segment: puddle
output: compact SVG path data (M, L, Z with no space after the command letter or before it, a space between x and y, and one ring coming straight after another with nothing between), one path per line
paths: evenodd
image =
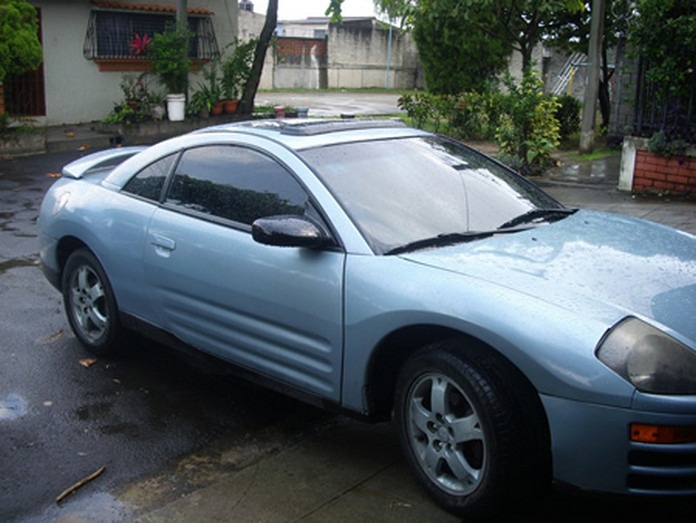
M0 420L13 420L23 416L26 412L26 404L23 398L15 394L11 394L0 400Z

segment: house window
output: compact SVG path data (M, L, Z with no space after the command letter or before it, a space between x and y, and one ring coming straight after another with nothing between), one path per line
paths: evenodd
M102 70L149 70L147 42L157 33L164 32L168 25L175 22L176 10L173 6L133 5L112 2L95 2L95 7L91 12L84 44L84 55L86 59L95 61ZM210 16L212 12L202 9L190 9L187 18L188 24L194 35L190 42L189 57L205 61L211 59L219 53L217 42ZM109 8L100 8L100 4Z

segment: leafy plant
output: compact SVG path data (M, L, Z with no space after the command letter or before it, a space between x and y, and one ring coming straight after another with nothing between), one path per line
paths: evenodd
M514 161L515 166L525 175L539 174L547 167L551 153L559 146L559 124L554 116L559 104L556 100L543 94L543 82L534 72L529 69L524 72L522 82L518 87L509 76L504 81L509 93L503 100L503 113L495 137L503 157Z
M143 120L144 118L137 109L130 107L124 103L115 104L114 108L103 121L104 123L113 124L121 124L123 123L128 124L137 123Z
M129 45L130 49L130 53L135 56L144 56L150 51L151 37L146 34L141 35L136 33L133 39Z
M582 106L581 102L574 97L569 95L563 95L556 98L558 106L555 112L555 116L559 124L559 139L562 141L567 140L569 136L578 131L581 121L581 112Z
M397 103L399 108L406 111L408 117L412 119L415 126L419 128L423 128L428 120L432 120L435 114L433 102L433 96L428 93L417 93L404 95L399 98Z
M493 137L500 120L500 107L502 96L499 91L490 90L482 92L465 92L453 97L450 106L448 117L450 133L459 138L468 139L488 139Z
M192 94L188 110L192 114L198 113L202 109L210 111L213 105L221 99L221 90L219 78L219 63L217 59L212 61L202 70L203 82L199 82L197 86L196 91Z
M238 99L242 87L249 77L253 65L254 53L258 40L259 39L253 38L248 41L244 42L239 39L235 39L226 49L232 48L232 51L222 58L220 65L222 77L221 78L221 87L224 98L230 100Z
M661 156L667 157L684 155L689 146L689 142L681 138L669 139L664 130L660 130L651 137L648 142L648 151Z
M168 25L165 32L155 34L150 45L150 55L154 72L158 75L160 80L170 94L177 93L187 93L188 75L191 63L189 56L189 43L193 32L181 26L175 25Z
M145 100L148 95L148 89L146 79L146 73L142 73L138 75L130 74L123 74L120 85L125 100L132 100L140 102Z
M653 149L660 154L680 154L686 143L696 143L696 126L690 109L693 105L696 86L696 10L693 0L639 0L637 4L637 14L630 28L630 40L640 54L647 68L647 79L654 92L653 99L647 102L662 115L658 131L651 139Z

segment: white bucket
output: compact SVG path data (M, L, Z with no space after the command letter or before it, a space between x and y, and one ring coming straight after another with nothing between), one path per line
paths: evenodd
M168 119L171 121L180 121L184 120L185 108L185 94L170 94L166 96L167 106Z

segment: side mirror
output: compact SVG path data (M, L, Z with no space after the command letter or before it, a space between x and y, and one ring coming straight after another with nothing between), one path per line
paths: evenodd
M310 219L299 215L281 215L256 219L252 224L252 238L259 243L272 246L318 248L334 244L331 239L321 226Z

